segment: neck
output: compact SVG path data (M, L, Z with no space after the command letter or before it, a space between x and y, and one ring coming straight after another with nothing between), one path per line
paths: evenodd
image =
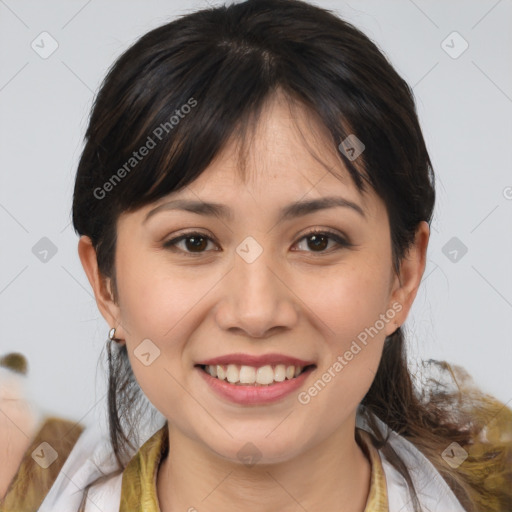
M243 510L247 512L260 512L264 510L278 510L285 512L304 510L309 512L326 511L363 512L369 492L371 465L354 438L355 418L327 439L292 460L274 464L258 464L247 466L221 458L196 441L184 436L176 429L169 425L169 455L160 464L157 480L157 491L161 512L172 512L176 510L210 512L221 510L227 512Z

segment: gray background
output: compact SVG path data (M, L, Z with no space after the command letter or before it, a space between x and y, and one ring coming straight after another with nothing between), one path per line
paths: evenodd
M109 328L100 315L77 253L77 238L69 222L74 176L93 96L107 70L116 57L146 31L208 3L175 1L30 1L0 0L0 312L0 355L12 350L26 353L30 365L29 394L43 409L86 423L103 418L106 403L103 366L98 362ZM462 365L474 378L477 385L507 404L512 398L509 372L512 365L512 229L512 57L512 1L338 1L316 1L321 6L333 9L361 29L381 47L401 75L413 86L424 134L437 176L437 202L425 276L407 325L412 368L419 358L438 358ZM45 59L40 54L51 50L52 39L41 32L48 32L59 47ZM39 252L52 245L56 254Z

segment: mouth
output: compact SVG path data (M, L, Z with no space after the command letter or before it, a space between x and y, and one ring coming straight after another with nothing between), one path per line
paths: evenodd
M266 387L273 386L286 381L290 381L296 379L303 374L317 367L313 364L303 366L287 364L268 364L261 366L254 366L234 364L229 364L225 365L219 364L210 365L200 364L195 366L216 380L223 381L236 386Z

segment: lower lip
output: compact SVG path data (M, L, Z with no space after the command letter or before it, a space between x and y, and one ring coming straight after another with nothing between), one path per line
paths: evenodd
M196 366L196 368L207 383L218 395L235 403L243 405L254 404L265 404L275 402L290 394L299 388L305 381L315 368L314 365L303 372L297 377L292 379L266 386L240 385L231 384L227 381L214 378L201 368Z

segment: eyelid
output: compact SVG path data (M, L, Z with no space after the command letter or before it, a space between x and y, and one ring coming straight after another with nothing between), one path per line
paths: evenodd
M320 251L316 254L320 256L334 252L343 248L349 248L355 246L346 235L339 233L328 228L313 228L299 236L294 244L294 247L296 245L304 239L317 234L320 235L325 235L337 244L337 247L328 250ZM201 237L218 245L216 239L211 235L197 231L193 230L176 235L177 236L168 240L163 243L163 247L188 256L196 257L210 252L212 251L204 251L195 253L189 251L185 251L176 248L176 244L185 239L197 236ZM316 251L293 251L296 252L306 252L314 255Z
M212 236L208 234L193 230L191 231L184 232L168 240L163 242L163 247L188 256L199 256L207 253L212 251L205 251L197 253L176 249L176 244L187 238L191 238L195 236L199 236L218 245L216 239Z
M342 233L337 232L332 230L328 228L312 228L303 234L299 236L294 244L295 245L302 240L316 234L321 235L327 235L329 238L337 243L339 247L344 247L346 248L355 246L350 242L349 237ZM332 251L322 251L317 254L324 254L329 253ZM305 251L307 252L316 253L313 251Z

